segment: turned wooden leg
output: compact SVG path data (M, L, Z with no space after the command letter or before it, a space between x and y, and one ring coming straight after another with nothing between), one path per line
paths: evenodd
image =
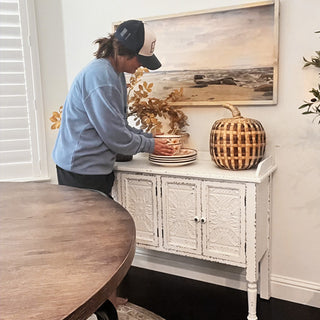
M271 192L270 187L271 183L270 183L268 185L268 193L267 191L268 199L268 205L267 216L265 219L265 225L267 229L267 249L265 253L260 261L260 297L264 299L270 299L270 265L271 261L270 254L270 226L271 222L270 203L270 196ZM271 182L271 178L270 176L269 181Z
M257 282L248 282L248 293L247 291L248 297L248 315L247 319L250 320L256 320L258 319L256 314L257 300Z
M260 262L260 296L261 298L269 300L270 298L270 271L269 269L270 265L269 261L270 257L269 256L269 252L267 251L264 256Z

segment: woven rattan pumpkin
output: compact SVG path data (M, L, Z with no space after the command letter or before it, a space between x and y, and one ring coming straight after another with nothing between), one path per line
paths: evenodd
M210 153L212 159L219 167L232 170L248 169L258 164L264 155L266 143L266 137L264 129L261 123L256 120L242 117L237 107L230 104L227 104L222 106L227 108L232 112L233 118L222 119L215 121L212 127L210 137Z

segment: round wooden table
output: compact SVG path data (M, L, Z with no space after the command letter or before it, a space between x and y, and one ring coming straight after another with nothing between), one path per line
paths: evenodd
M81 189L42 183L0 183L0 320L35 319L39 320L68 319L86 319L103 304L110 295L118 286L130 267L135 253L135 226L132 218L126 210L114 201L95 191Z

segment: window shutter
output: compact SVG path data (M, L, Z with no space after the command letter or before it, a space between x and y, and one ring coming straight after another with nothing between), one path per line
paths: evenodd
M28 179L32 180L41 177L45 172L41 168L40 157L40 144L39 115L36 109L35 80L34 63L30 41L31 37L30 32L30 23L27 8L24 1L14 0L0 0L0 180L21 179Z

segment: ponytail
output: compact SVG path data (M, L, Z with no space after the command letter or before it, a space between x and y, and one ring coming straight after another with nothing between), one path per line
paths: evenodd
M105 58L110 56L114 56L114 46L113 44L114 40L115 40L113 35L112 35L108 38L100 38L94 41L94 44L98 44L98 49L94 54L98 60L100 58Z
M118 42L115 38L113 34L106 38L100 38L94 41L94 44L98 44L98 49L95 53L94 51L94 57L95 55L97 59L103 58L107 58L111 56L115 58L116 58L117 55L123 56L127 55L129 59L134 57L137 54L131 50L128 49Z

